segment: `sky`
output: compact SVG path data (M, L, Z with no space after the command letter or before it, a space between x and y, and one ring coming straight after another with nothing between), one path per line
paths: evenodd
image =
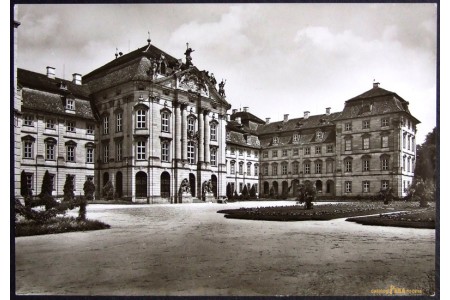
M191 54L195 67L214 73L217 80L226 79L226 100L235 108L249 107L249 111L262 119L270 117L272 122L282 120L285 113L291 118L302 117L305 110L314 114L324 114L326 107L331 107L332 112L342 111L345 101L372 88L373 80L380 82L380 87L396 93L410 103L410 112L422 122L418 126L417 143L422 143L427 135L436 125L437 8L435 4L378 4L148 4L18 5L18 20L21 24L18 31L18 67L41 73L46 73L46 66L56 67L56 76L70 79L73 73L86 74L114 59L116 48L125 53L146 45L149 31L152 44L176 58L183 58L187 43L195 51Z

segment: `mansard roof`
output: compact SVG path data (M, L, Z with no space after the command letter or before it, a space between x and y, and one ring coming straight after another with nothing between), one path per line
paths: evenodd
M267 124L258 126L257 132L259 135L264 134L277 133L306 129L319 128L325 126L329 126L334 125L333 121L340 115L340 112L336 112L328 115L326 114L316 115L310 116L307 118L299 118L291 119L285 122L283 121L274 122Z
M240 124L235 121L229 121L226 126L226 130L229 135L229 139L226 140L227 144L232 144L241 146L246 147L256 148L260 148L259 138L251 132L247 128ZM245 139L245 135L247 135L247 140Z
M406 113L418 123L421 122L411 115L408 106L408 102L395 93L376 86L371 89L361 94L346 101L344 109L341 114L337 119L341 120L378 115L393 113Z
M110 72L110 70L122 66L122 65L134 60L145 57L147 60L152 59L159 59L162 53L171 68L172 67L180 63L178 59L175 58L151 44L150 47L146 45L119 57L102 66L83 76L83 81L89 81L98 77L104 75L105 72Z
M70 81L63 79L55 77L54 79L48 77L47 75L19 68L17 70L17 76L18 84L22 87L26 87L37 90L60 94L63 93L67 94L72 95L77 98L88 99L90 92L87 85L78 85ZM67 90L61 90L60 85L61 83L65 84Z
M246 120L254 122L260 124L265 124L265 121L262 120L253 114L249 112L244 111L240 111L233 114L231 114L230 118L231 120L235 120L237 116L241 118L241 121L245 121Z

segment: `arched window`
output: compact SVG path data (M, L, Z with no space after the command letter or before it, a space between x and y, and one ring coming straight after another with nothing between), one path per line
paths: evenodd
M71 140L65 143L66 149L66 161L71 162L75 162L75 152L76 146L77 144L73 141Z
M187 154L188 162L191 164L195 164L195 149L194 142L190 141L187 144Z
M142 109L138 109L136 113L136 128L141 129L143 129L147 127L146 116L146 110Z
M28 159L33 159L34 146L35 138L29 135L22 137L23 147L23 158Z

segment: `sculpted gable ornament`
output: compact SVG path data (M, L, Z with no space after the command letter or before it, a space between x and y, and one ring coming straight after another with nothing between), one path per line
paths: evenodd
M188 91L199 92L202 96L207 97L209 97L209 90L204 80L196 75L192 73L187 73L185 74L179 78L179 82L178 87L183 90Z

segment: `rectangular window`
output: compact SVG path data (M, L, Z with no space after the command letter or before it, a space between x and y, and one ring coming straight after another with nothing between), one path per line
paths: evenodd
M106 115L103 119L103 134L108 134L109 132L109 117L107 116Z
M272 167L272 175L277 175L278 171L278 165L277 164L273 164Z
M74 110L74 100L72 99L66 99L66 109L70 110Z
M273 150L272 153L272 157L277 157L278 155L278 151L277 150Z
M34 184L33 186L34 180L33 181L34 174L32 173L25 173L26 177L26 183L29 190L33 190L34 188Z
M243 156L243 150L241 149L239 149L239 156Z
M263 151L263 158L268 158L268 151Z
M382 146L383 148L387 148L388 146L389 141L389 137L387 136L382 136Z
M187 152L188 162L191 164L195 164L195 147L193 142L188 142L187 148Z
M310 147L305 147L304 150L304 155L310 155Z
M146 158L146 142L144 141L138 141L137 144L137 159L140 160L145 160Z
M345 172L352 172L352 161L350 160L346 160L345 163Z
M333 145L327 145L327 153L333 153Z
M236 164L232 163L230 165L230 170L231 174L235 174L235 165Z
M282 175L287 175L287 166L288 165L284 164L282 166Z
M345 123L345 131L351 131L352 129L352 124L350 121L349 123Z
M103 161L104 163L108 163L109 161L109 145L107 144L106 143L103 147Z
M116 160L118 161L122 161L123 157L122 156L122 142L117 142L116 145Z
M382 119L381 120L381 127L385 127L389 126L389 120L388 118L384 118Z
M370 161L368 159L364 159L362 162L362 170L365 171L369 171L370 169Z
M403 149L406 149L406 134L404 134L403 137Z
M304 173L306 174L310 174L310 165L309 163L305 163L304 166Z
M370 147L370 139L369 137L365 137L364 139L363 137L363 149L369 149Z
M408 138L408 150L411 150L411 139L409 135Z
M243 175L243 163L239 163L239 174L242 175Z
M243 184L241 181L239 184L239 193L241 193L243 189Z
M212 124L210 128L210 138L212 141L216 141L217 139L217 128L215 124Z
M51 143L46 143L46 160L55 160L55 145Z
M381 158L381 169L384 171L389 170L389 160L387 158L383 158L382 160Z
M188 132L194 132L195 130L195 119L191 118L189 118L188 121L187 128Z
M23 153L24 158L28 159L32 159L33 157L33 143L30 141L25 141L23 150L24 149Z
M116 132L122 132L122 113L118 113L116 116Z
M87 134L92 135L94 134L94 125L90 124L87 124Z
M68 146L67 147L67 161L72 162L76 161L75 160L75 147L70 145Z
M259 172L257 163L256 165L255 163L254 170L254 176L258 176Z
M317 162L315 166L316 166L316 168L315 173L317 174L321 174L322 172L322 164L321 162Z
M69 121L67 121L66 124L66 131L69 132L75 132L75 122Z
M381 183L381 188L384 190L389 188L389 181L387 180L382 180Z
M292 170L293 174L298 174L299 170L299 166L298 163L293 163L292 166Z
M141 109L142 110L138 110L136 114L136 127L139 129L145 129L146 127L146 111Z
M370 182L368 181L363 181L363 193L369 193L370 191Z
M289 152L285 149L283 149L282 152L282 156L286 156L289 154L286 152Z
M263 168L263 175L267 175L265 176L269 175L269 170L268 172L269 168L268 165L265 165Z
M46 129L55 129L55 121L52 119L47 119L46 122Z
M210 153L210 161L212 166L217 166L217 149L215 148L211 148Z
M25 126L29 126L33 127L34 125L34 121L33 116L29 115L25 115L23 121L24 121L23 124Z
M250 175L251 175L251 165L249 164L247 164L247 174Z
M169 162L169 143L165 142L164 141L161 145L161 160L164 162ZM211 153L211 158L212 156L212 151ZM212 164L212 161L211 162Z
M345 151L351 151L352 149L352 140L350 139L346 139L345 142Z
M321 154L321 146L316 146L315 149L315 153L317 154Z
M88 163L92 163L94 162L94 158L92 157L94 157L93 153L94 149L92 148L87 148L86 157L86 162Z
M247 150L247 157L251 157L251 150Z
M169 132L169 113L167 112L162 112L161 115L161 131L164 132Z
M294 148L293 150L293 154L294 156L298 156L299 154L298 148Z
M231 147L231 155L235 155L235 148L233 147Z
M350 181L346 181L345 184L345 193L351 193L352 191L352 182Z
M368 120L364 120L362 124L362 128L365 129L369 129L370 127L370 121Z

